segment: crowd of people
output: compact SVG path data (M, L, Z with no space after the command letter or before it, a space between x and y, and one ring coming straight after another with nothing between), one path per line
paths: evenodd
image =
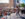
M12 10L13 9L9 9L9 11L6 10L0 11L0 19L20 19L24 18L25 19L24 17L20 16L19 12L20 10L18 6L15 6L17 7Z

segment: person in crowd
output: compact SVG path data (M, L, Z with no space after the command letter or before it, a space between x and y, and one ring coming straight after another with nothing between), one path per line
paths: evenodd
M0 18L2 16L2 12L0 10Z
M4 11L4 16L7 16L7 11Z
M19 10L20 12L20 10L18 6L16 6L16 15L17 19L23 19L21 18L20 17Z
M0 13L0 19L3 17L2 12L1 10Z
M7 17L7 11L4 10L3 17L0 19L6 19Z
M18 7L16 8L14 8L14 13L11 14L11 19L21 19L19 14L18 11Z
M16 6L16 9L18 13L18 15L20 10L18 6Z
M21 18L24 19L25 19L25 10L20 10L20 12L19 13Z
M8 14L9 16L11 13L11 11L10 10L12 9L9 9Z
M9 16L7 11L5 10L4 9L4 14L2 18L0 19L10 19L10 16Z
M11 13L11 19L16 19L16 12L15 14L16 10L15 12Z

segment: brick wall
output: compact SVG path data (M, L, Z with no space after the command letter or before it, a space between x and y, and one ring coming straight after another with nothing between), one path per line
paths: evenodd
M13 0L10 0L10 1L9 5L8 3L0 3L0 7L6 7L11 8L12 5L13 7Z
M8 7L11 8L12 5L13 7L13 0L10 0L10 3Z

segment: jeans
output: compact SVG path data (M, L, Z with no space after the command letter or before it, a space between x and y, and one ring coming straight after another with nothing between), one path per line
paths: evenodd
M23 16L22 19L25 19Z
M24 17L20 17L23 19L25 19Z

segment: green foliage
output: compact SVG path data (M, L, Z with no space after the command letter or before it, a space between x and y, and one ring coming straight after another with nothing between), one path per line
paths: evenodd
M23 2L21 5L23 8L25 5Z

